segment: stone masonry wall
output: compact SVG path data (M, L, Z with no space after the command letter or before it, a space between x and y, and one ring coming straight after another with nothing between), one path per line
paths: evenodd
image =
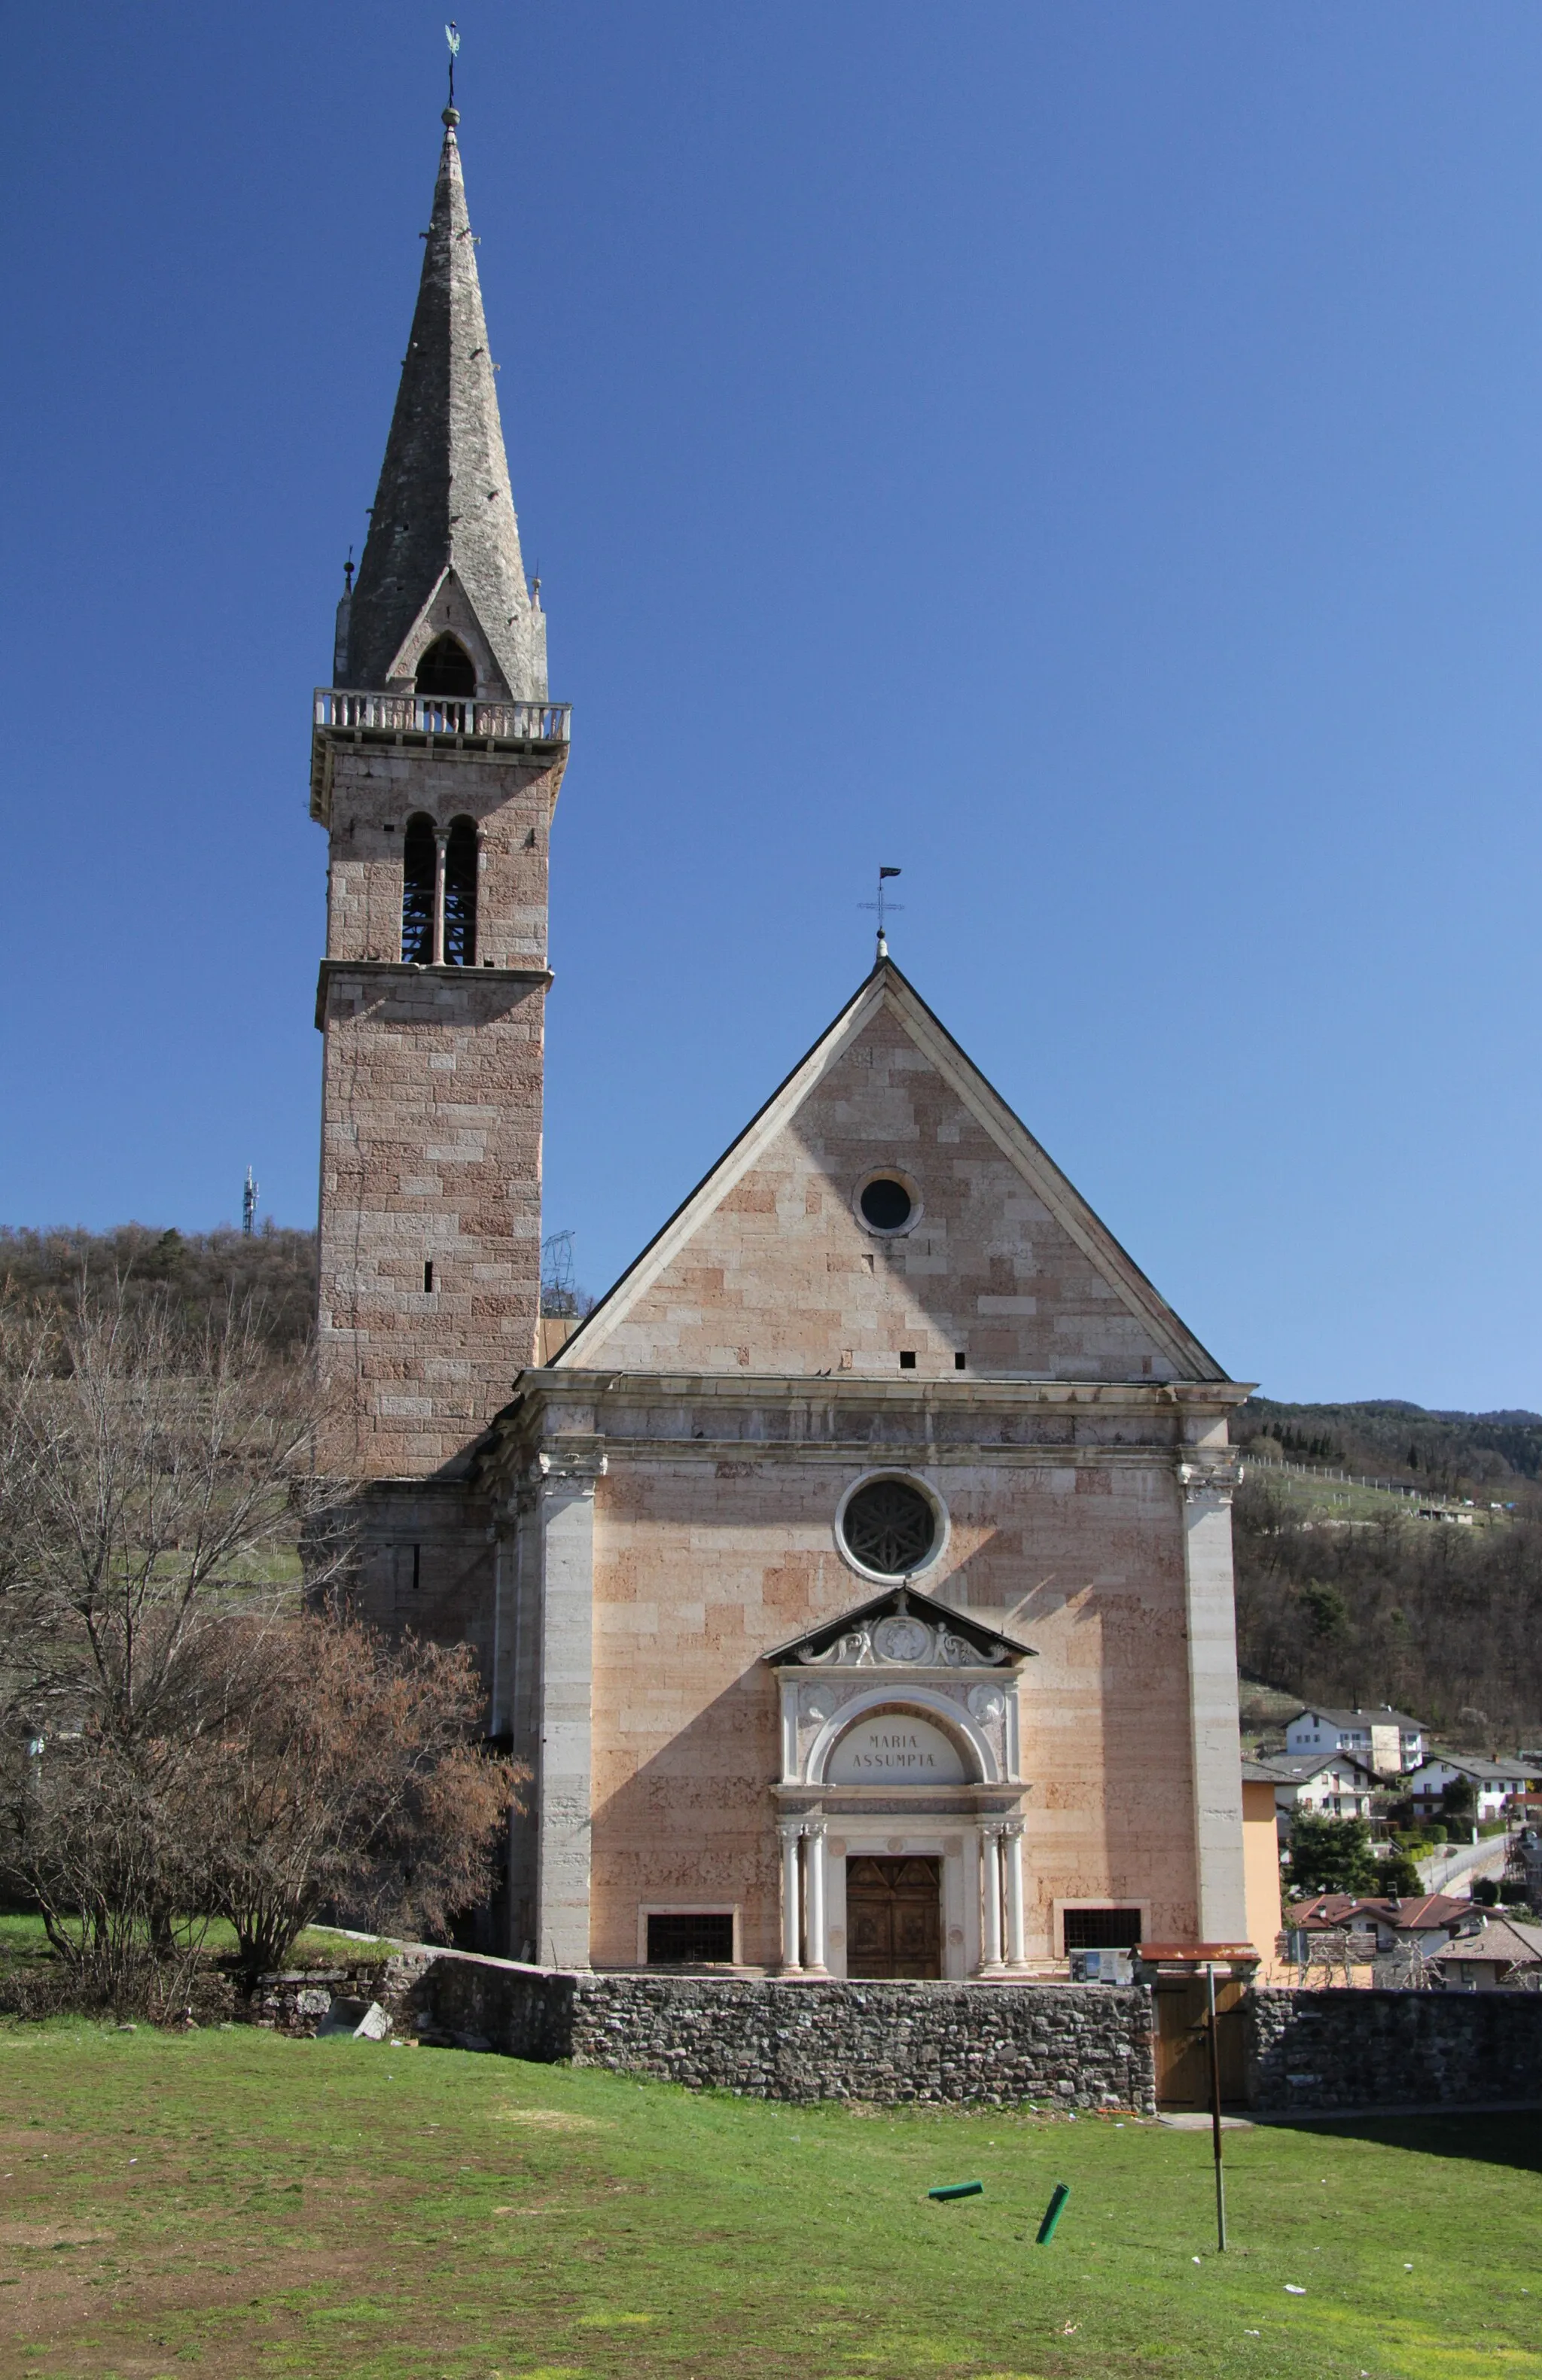
M1145 1987L865 1983L566 1973L416 1947L380 1960L264 1977L251 2012L255 2022L296 2035L315 2033L335 1996L381 2001L399 2032L423 2041L548 2063L563 2060L781 2101L1015 2105L1036 2100L1079 2108L1155 2109L1152 2003ZM1542 2102L1542 1994L1259 1989L1246 2000L1248 2102L1262 2113Z
M415 2025L420 2038L545 2061L560 2059L778 2100L1014 2104L1038 2099L1075 2108L1155 2107L1151 2003L1144 1987L794 1982L645 1974L570 1974L458 1956L436 1958L401 1997L398 2022Z
M316 1018L324 1034L318 1354L324 1380L338 1403L330 1451L334 1466L365 1477L423 1476L458 1463L532 1357L538 1309L547 845L561 765L448 747L337 741L332 747L327 948ZM460 967L400 964L403 853L409 819L424 814L440 829L469 817L479 839L475 964Z
M1542 1995L1505 1990L1473 1993L1393 1991L1260 1989L1246 2000L1249 2103L1263 2112L1423 2105L1476 2105L1542 2100Z

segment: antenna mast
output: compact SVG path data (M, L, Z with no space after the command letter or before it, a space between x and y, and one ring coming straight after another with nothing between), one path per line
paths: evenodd
M254 1178L252 1170L249 1164L246 1172L242 1202L242 1234L249 1238L254 1235L256 1210L261 1188Z
M542 1243L542 1252L540 1311L544 1318L576 1318L578 1310L572 1256L573 1231L566 1230L548 1235Z

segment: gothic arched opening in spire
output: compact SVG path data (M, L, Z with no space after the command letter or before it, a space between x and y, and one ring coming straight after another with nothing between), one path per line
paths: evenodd
M476 670L469 654L457 638L446 631L433 640L422 657L416 672L416 692L434 697L472 698L476 691Z
M445 880L444 963L468 966L475 965L478 850L476 830L471 820L463 817L452 822L447 845Z
M401 956L404 963L427 965L433 962L436 867L436 844L433 820L421 813L410 820L405 832L403 856L404 868L401 935Z

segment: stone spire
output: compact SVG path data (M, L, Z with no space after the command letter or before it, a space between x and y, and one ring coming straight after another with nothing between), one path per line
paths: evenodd
M479 692L534 701L546 698L545 624L523 569L456 132L458 110L444 110L446 129L417 303L367 540L349 608L346 685L363 689L410 684L422 651L446 628L458 636L476 666Z

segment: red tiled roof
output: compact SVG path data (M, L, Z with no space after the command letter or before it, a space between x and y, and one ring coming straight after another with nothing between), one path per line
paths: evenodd
M1438 1893L1403 1898L1396 1910L1385 1897L1361 1897L1340 1893L1318 1894L1303 1904L1295 1904L1286 1912L1286 1923L1292 1925L1342 1927L1358 1919L1364 1922L1380 1921L1395 1930L1413 1930L1450 1925L1471 1914L1471 1901Z

